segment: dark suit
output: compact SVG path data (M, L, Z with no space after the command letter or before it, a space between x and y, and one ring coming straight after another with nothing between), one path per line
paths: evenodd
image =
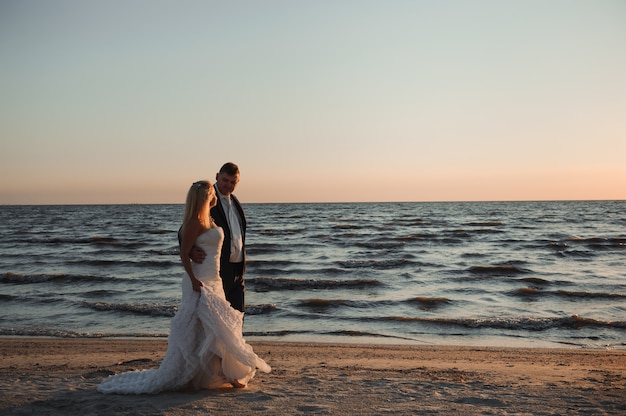
M245 252L246 218L242 206L236 197L231 194L232 204L237 210L241 219L241 228L243 243L243 261L239 263L231 263L229 259L231 254L231 234L226 215L217 189L216 187L217 205L211 209L211 215L217 225L223 229L224 233L224 239L221 252L220 263L220 275L222 279L226 299L230 302L232 307L243 312L245 305L245 284L244 280L245 264Z

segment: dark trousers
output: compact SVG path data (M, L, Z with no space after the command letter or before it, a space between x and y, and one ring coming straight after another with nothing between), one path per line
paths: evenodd
M220 275L222 279L225 296L233 308L243 312L245 308L245 293L244 270L244 262L238 263L228 263L220 265Z

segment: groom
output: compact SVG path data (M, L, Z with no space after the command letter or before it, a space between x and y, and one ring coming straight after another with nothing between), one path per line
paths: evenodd
M216 175L215 188L218 201L216 206L211 209L210 213L216 224L224 230L224 239L221 252L220 263L220 273L226 298L234 309L244 312L245 304L245 284L244 280L245 264L245 248L246 218L242 207L238 199L232 193L238 184L240 175L239 169L236 164L229 162L224 164ZM201 248L193 246L190 257L195 263L202 263L207 255Z

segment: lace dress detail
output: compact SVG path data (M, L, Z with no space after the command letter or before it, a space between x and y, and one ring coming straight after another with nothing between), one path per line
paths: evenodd
M231 307L225 297L219 272L219 259L223 236L222 228L212 228L198 237L195 243L206 251L207 256L203 264L192 264L196 277L204 283L200 293L193 291L189 277L185 273L182 281L183 295L178 311L171 321L167 352L158 369L153 369L129 372L111 376L101 383L96 389L103 393L132 394L153 393L184 388L203 389L217 388L224 384L234 382L246 385L254 376L257 368L264 372L270 372L271 368L253 352L252 348L242 336L243 314Z

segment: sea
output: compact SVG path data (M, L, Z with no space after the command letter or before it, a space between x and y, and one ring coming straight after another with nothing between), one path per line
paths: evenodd
M336 343L591 348L626 348L626 201L543 201L529 202L279 203L243 204L248 218L247 247L245 338L250 341L283 341ZM0 206L0 336L107 338L166 337L181 297L181 279L187 278L179 261L177 234L183 215L183 204L155 205L108 205Z

